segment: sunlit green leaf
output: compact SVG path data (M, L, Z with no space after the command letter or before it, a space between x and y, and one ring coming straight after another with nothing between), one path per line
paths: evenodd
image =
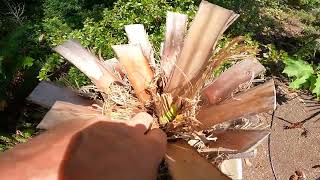
M25 68L31 67L33 64L34 59L31 57L28 56L24 58L22 63L22 67Z
M314 89L313 87L312 93L316 94L319 99L320 95L320 74L318 74L316 81L314 84Z
M293 80L290 84L290 87L294 89L298 89L303 87L313 75L314 74L314 70L312 66L306 62L298 59L287 58L285 61L286 66L283 72L284 73L293 78Z

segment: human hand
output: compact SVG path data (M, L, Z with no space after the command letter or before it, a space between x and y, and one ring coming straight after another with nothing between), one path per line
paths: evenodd
M55 128L36 137L26 144L19 145L13 149L0 155L0 171L5 173L0 174L0 179L51 179L90 179L94 180L103 179L139 179L143 180L156 179L157 170L166 150L166 134L159 129L148 130L152 122L152 117L146 113L138 113L132 120L125 122L121 121L112 121L104 119L96 119L88 121L71 121L60 125Z
M83 130L72 138L71 142L60 169L60 177L63 179L131 179L143 180L156 179L157 170L166 150L166 135L159 129L154 129L148 132L147 132L152 123L152 117L146 113L140 113L131 120L126 123L101 121L93 124Z

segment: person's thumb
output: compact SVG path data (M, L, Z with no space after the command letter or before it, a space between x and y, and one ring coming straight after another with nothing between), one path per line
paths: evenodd
M141 134L142 134L146 133L151 126L153 122L153 117L147 113L145 112L141 112L137 114L134 117L128 121L127 122L128 125L136 128L137 132Z

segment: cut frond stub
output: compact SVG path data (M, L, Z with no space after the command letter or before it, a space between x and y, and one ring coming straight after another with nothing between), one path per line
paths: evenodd
M129 80L136 94L140 101L145 102L149 100L150 100L150 96L147 92L146 90L152 81L153 79L153 72L148 62L148 61L143 54L140 45L134 45L128 44L130 45L120 45L112 46L112 47L118 58L121 64L124 68L127 74Z
M230 97L235 90L239 88L249 88L251 84L250 82L256 77L260 74L266 70L257 60L253 59L246 59L234 65L226 71L224 72L210 84L202 90L202 95L206 102L210 104L216 104Z
M234 12L212 4L206 1L202 1L200 5L199 9L185 39L182 50L179 56L175 66L172 71L170 76L169 81L166 87L166 92L169 92L176 96L182 91L187 90L184 88L192 88L192 81L196 81L198 80L193 78L201 78L204 71L208 65L208 61L212 54L212 50L216 44L220 36L223 32L230 21L229 19L234 16Z
M205 180L231 180L218 169L204 158L192 147L186 142L182 140L172 143L168 144L167 148L167 152L165 157L169 167L171 174L175 180L194 180L198 179Z
M115 58L114 58L107 60L102 63L106 66L106 68L113 70L114 73L119 75L122 79L125 75L125 73L122 68L119 61Z
M75 104L59 101L57 101L50 110L45 116L42 121L38 124L37 128L42 129L48 130L58 125L58 124L72 120L88 120L96 118L102 115L101 111L99 110L94 109L90 106L75 105Z
M155 67L155 63L154 52L153 48L149 40L148 35L143 25L141 24L133 24L129 25L126 25L125 28L126 33L129 40L129 44L138 44L140 45L144 55L148 60L150 65L153 67Z
M188 19L187 15L178 13L170 12L167 13L166 26L165 41L163 47L160 64L161 62L161 67L167 77L169 77L172 70L175 64L179 54L182 49L184 40L185 34L187 30L187 25Z
M74 40L69 40L64 43L54 48L54 52L55 51L61 55L73 64L93 81L94 84L99 87L102 91L106 91L112 82L120 82L120 80L113 74L111 70L106 68L102 63L104 63L100 60L81 45L78 41Z
M211 141L206 145L211 149L217 149L217 152L220 148L232 150L234 153L238 153L247 152L252 150L271 133L267 130L246 130L236 129L234 130L226 130L214 131L210 134L212 137L216 137L218 139L215 141Z
M196 118L201 122L204 128L208 128L214 125L225 122L230 120L234 120L242 117L256 114L276 109L275 108L276 103L275 98L275 87L273 81L270 81L263 84L250 89L249 91L243 92L236 96L222 102L222 103L215 105L206 105L200 108Z

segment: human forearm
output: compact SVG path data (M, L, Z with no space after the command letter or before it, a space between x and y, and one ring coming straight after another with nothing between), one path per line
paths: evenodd
M43 179L58 179L58 175L59 167L62 162L65 153L72 137L78 132L92 123L91 121L85 122L74 121L74 122L71 121L63 125L57 127L49 131L45 132L26 143L17 145L14 149L12 149L0 154L0 171L3 173L0 173L0 179L12 179L10 180L19 179L17 180L26 179L36 178Z
M0 155L0 179L20 180L27 179L48 179L52 180L59 179L75 179L79 180L84 179L98 180L102 179L143 180L148 180L155 179L158 166L163 158L166 148L166 135L159 129L148 130L153 121L152 117L146 113L140 113L130 120L125 122L105 120L77 121L71 121L61 125L42 134L25 144L22 144Z

